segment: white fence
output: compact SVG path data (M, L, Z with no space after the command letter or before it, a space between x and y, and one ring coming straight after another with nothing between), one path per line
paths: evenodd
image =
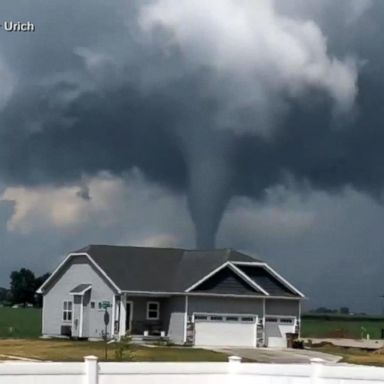
M98 362L95 356L86 356L84 363L23 362L6 362L0 363L0 384L7 384L124 384L213 384L265 384L345 384L349 383L353 384L384 383L384 368L344 365L326 365L322 359L312 359L311 364L273 364L241 363L239 358L231 356L229 363L126 363Z

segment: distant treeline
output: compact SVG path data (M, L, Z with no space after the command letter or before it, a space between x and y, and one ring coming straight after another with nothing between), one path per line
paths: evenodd
M346 321L384 321L384 315L378 315L356 314L347 314L349 315L338 313L317 313L309 312L307 313L303 313L302 316L303 319L313 319L331 321L335 321L339 320Z
M19 305L17 306L36 306L41 307L42 303L41 296L36 294L36 290L42 285L49 276L48 273L37 277L30 269L22 268L18 271L13 271L10 275L10 288L0 287L0 304L3 306Z

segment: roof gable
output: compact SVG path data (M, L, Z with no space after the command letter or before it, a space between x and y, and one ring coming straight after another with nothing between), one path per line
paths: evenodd
M258 290L245 280L241 277L228 265L226 265L208 278L189 291L190 292L201 292L219 294L238 294L242 295L246 294L257 295L262 295L263 293Z
M43 284L38 288L37 293L44 294L48 292L51 288L55 286L58 281L64 276L73 265L78 264L85 264L89 265L96 274L114 291L119 292L120 290L118 286L117 287L115 283L95 261L86 253L82 252L83 253L70 253L58 266ZM79 284L74 288L77 288L82 286L86 289L85 285L90 285L82 281L78 281Z
M244 273L253 281L272 296L292 297L299 296L296 292L278 279L271 273L261 265L237 265L237 267Z
M257 261L253 258L231 249L219 249L217 250L190 250L184 251L183 256L178 268L177 273L174 278L174 287L177 287L179 290L184 291L213 271L220 267L225 263L229 261L237 261L246 262Z

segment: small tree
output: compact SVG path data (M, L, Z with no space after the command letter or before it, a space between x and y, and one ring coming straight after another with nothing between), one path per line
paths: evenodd
M11 282L10 286L11 296L11 300L13 304L17 304L21 303L25 305L28 303L35 303L35 289L36 291L35 277L34 273L28 269L23 268L18 271L13 271L10 276Z
M125 335L127 336L122 337L118 344L117 343L115 351L115 360L120 361L132 361L133 359L132 344L132 337L129 335Z

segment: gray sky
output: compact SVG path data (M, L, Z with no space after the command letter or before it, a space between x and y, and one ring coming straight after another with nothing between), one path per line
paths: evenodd
M67 252L90 243L193 247L232 247L264 258L296 284L309 298L307 305L350 306L353 311L381 312L381 303L384 242L381 235L384 218L382 195L384 170L384 112L381 99L384 86L384 38L380 28L384 17L384 4L380 1L359 0L315 1L182 0L132 1L17 1L8 0L0 2L1 21L30 21L36 25L35 33L0 32L0 285L7 285L10 271L27 266L38 274L50 271Z

